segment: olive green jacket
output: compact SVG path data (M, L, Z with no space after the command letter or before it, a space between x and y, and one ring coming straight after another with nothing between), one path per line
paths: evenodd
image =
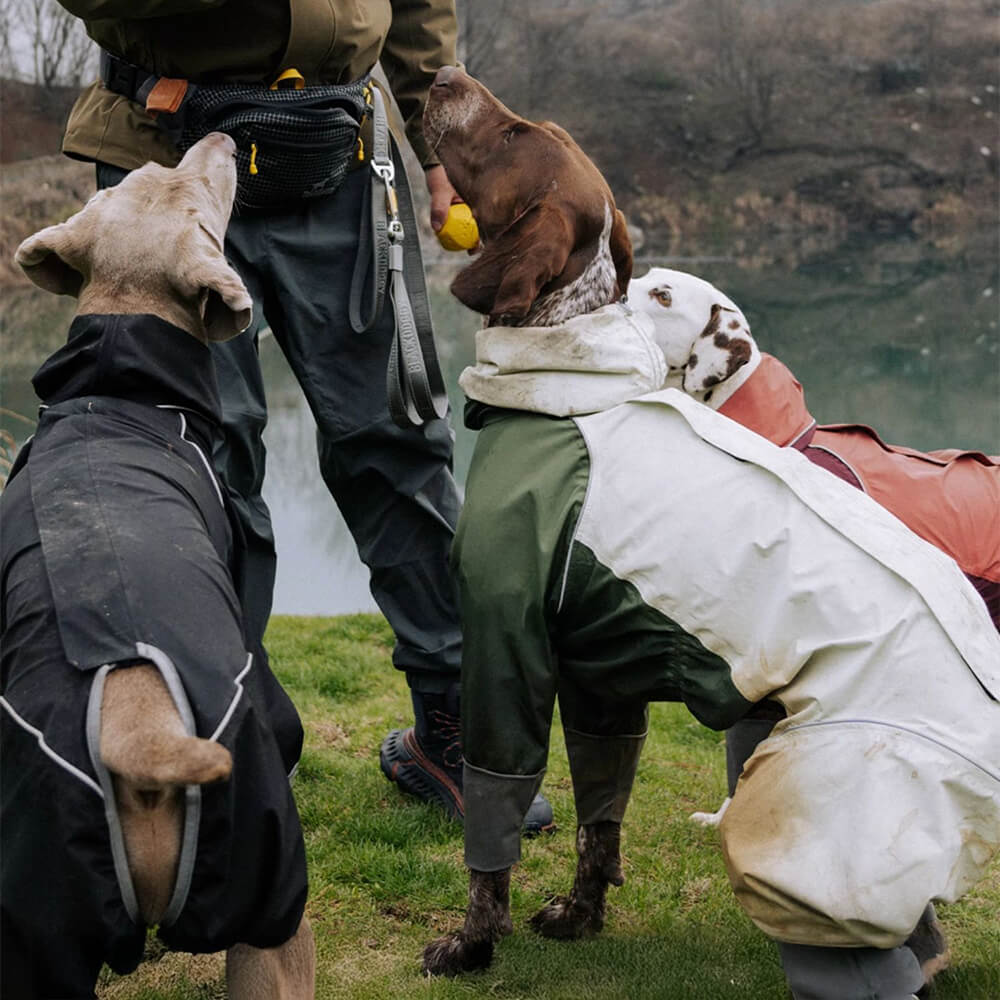
M309 84L350 82L367 74L380 60L405 122L407 136L422 165L437 163L422 135L422 112L436 69L456 62L457 27L453 0L167 0L60 0L63 6L86 22L88 34L104 49L133 64L161 75L203 82L271 82L285 69L296 68ZM151 160L174 166L179 156L166 136L142 107L96 83L83 93L70 113L62 150L74 158L105 161L129 170Z

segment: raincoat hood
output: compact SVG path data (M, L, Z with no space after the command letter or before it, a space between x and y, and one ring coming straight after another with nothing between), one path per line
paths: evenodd
M476 364L463 370L458 382L469 399L486 405L564 417L603 411L631 399L663 388L668 372L665 356L652 338L653 320L620 304L613 304L553 327L511 327L493 326L482 329L476 335Z

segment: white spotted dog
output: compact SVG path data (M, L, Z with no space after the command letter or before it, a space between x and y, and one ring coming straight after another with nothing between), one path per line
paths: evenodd
M761 355L742 311L725 295L708 282L693 275L661 268L653 268L641 278L633 278L628 289L628 306L654 319L654 339L665 355L668 367L667 387L681 388L689 395L717 409L747 380L760 363Z
M995 515L1000 502L1000 463L979 453L950 451L927 454L884 444L872 429L859 425L818 425L806 408L801 385L781 362L758 349L745 316L725 294L703 279L681 271L655 267L629 284L628 305L653 319L653 338L664 353L669 367L668 383L782 446L794 447L811 460L871 495L921 537L953 557L985 601L995 624L1000 628L1000 522ZM729 796L715 813L695 812L691 819L704 825L718 826L729 804ZM729 748L730 794L739 773L733 747ZM756 724L765 732L774 720L766 714Z

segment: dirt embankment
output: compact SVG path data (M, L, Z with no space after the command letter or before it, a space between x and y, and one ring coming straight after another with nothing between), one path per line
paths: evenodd
M0 169L0 277L0 286L27 283L13 259L15 250L23 239L46 226L62 221L79 209L95 190L94 167L57 154L5 164Z
M495 19L490 48L480 47L475 73L513 108L531 119L550 118L567 128L601 168L630 220L644 229L670 233L681 247L710 243L739 254L762 239L789 232L822 233L834 239L847 233L938 235L997 223L1000 192L1000 4L993 0L812 0L609 0L599 5L577 0L507 0L519 16Z
M22 240L43 227L63 220L82 206L95 190L93 165L70 160L59 153L65 120L78 92L75 88L55 88L50 90L8 80L0 80L0 287L26 282L13 260L14 251Z

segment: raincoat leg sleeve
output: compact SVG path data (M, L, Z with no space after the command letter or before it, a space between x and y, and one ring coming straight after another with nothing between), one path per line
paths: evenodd
M914 952L904 946L886 950L871 948L834 948L798 945L779 942L778 947L784 969L794 1000L908 1000L925 984Z
M560 710L573 783L578 825L589 825L604 821L622 823L630 795L648 726L648 710L645 702L610 704L581 690L567 678L561 677L559 693Z

